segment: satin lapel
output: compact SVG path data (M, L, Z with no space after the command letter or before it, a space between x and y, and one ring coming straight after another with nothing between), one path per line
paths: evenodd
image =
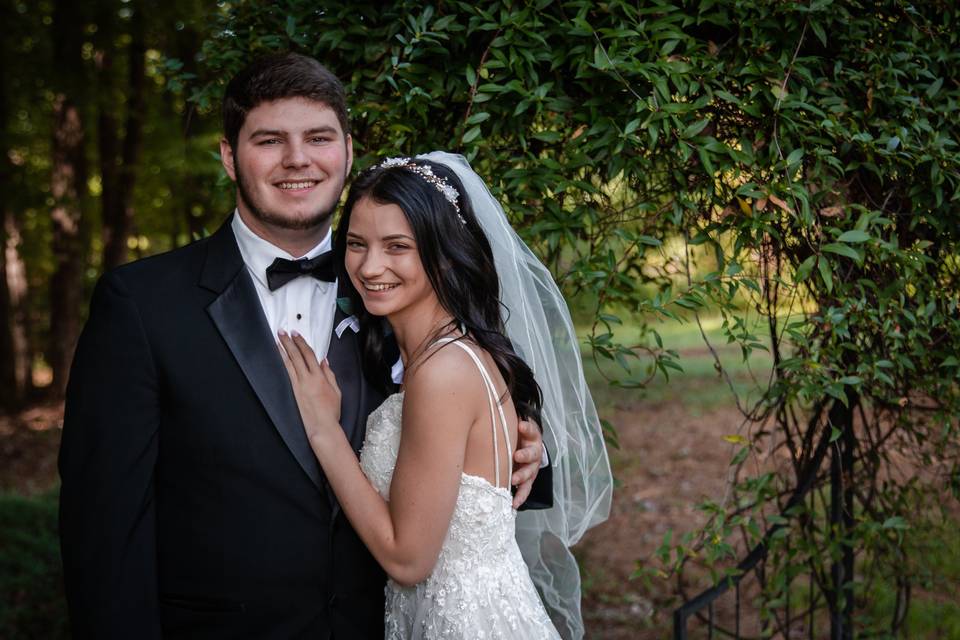
M367 414L364 408L367 400L365 396L366 390L361 367L359 342L356 334L352 328L346 327L339 338L334 329L327 355L327 360L336 377L341 393L341 426L355 453L359 453L364 438ZM335 328L348 317L338 306L334 318L333 327ZM339 501L332 500L332 518L336 518L340 511Z
M349 327L344 330L339 338L335 332L331 337L327 359L337 379L341 394L341 425L355 452L359 452L364 437L366 416L363 410L364 385L357 334ZM337 327L347 316L338 307L335 314L333 326Z
M251 278L243 263L228 221L211 239L207 259L200 285L220 292L219 296L207 307L207 311L223 338L284 442L315 486L329 494L329 489L307 438L289 380L273 336L267 323Z

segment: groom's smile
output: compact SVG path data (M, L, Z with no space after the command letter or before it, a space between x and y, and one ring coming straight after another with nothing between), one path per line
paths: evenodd
M332 213L337 205L352 162L352 142L349 135L345 135L334 111L322 103L302 98L288 98L259 104L248 113L237 139L236 148L232 148L225 140L221 142L221 154L225 170L237 184L238 210L244 221L256 234L281 247L295 243L293 255L301 244L304 252L319 242L328 230Z
M278 183L276 186L285 191L300 193L304 193L319 183L319 180L314 180L289 180Z

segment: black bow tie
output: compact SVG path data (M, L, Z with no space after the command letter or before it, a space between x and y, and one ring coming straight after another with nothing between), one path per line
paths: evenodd
M272 264L266 269L267 281L270 290L274 291L294 279L301 276L311 276L321 281L332 282L336 281L336 274L334 266L333 251L328 251L309 259L289 260L282 258L276 258Z

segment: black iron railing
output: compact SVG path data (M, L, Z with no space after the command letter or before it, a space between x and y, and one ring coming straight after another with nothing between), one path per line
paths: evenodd
M828 452L832 452L830 459L830 490L829 531L843 541L845 533L853 528L854 496L853 487L843 479L851 478L856 444L852 410L838 401L830 409L827 428L823 429L817 447L798 476L797 485L781 512L781 518L765 532L763 537L737 565L735 571L716 585L689 599L674 611L674 640L688 640L694 619L701 630L705 625L706 637L712 640L717 635L741 639L741 600L742 580L753 573L763 585L765 564L774 537L796 513L816 485ZM780 615L773 617L782 638L795 638L805 629L810 640L815 639L816 627L815 612L826 607L830 614L830 640L853 640L852 616L854 600L852 590L854 551L849 545L842 545L841 559L832 565L829 579L818 575L812 562L808 576L808 608L795 615L791 610L791 578L787 580ZM717 623L716 605L723 596L733 597L733 625L722 626ZM841 429L843 434L837 439L831 438L832 426ZM771 621L767 621L763 636L770 631ZM816 511L812 507L807 513Z

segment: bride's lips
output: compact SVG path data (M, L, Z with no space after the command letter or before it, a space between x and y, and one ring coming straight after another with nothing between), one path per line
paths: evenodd
M399 283L391 282L376 283L370 282L362 282L363 294L376 296L385 294L395 289L399 286Z

